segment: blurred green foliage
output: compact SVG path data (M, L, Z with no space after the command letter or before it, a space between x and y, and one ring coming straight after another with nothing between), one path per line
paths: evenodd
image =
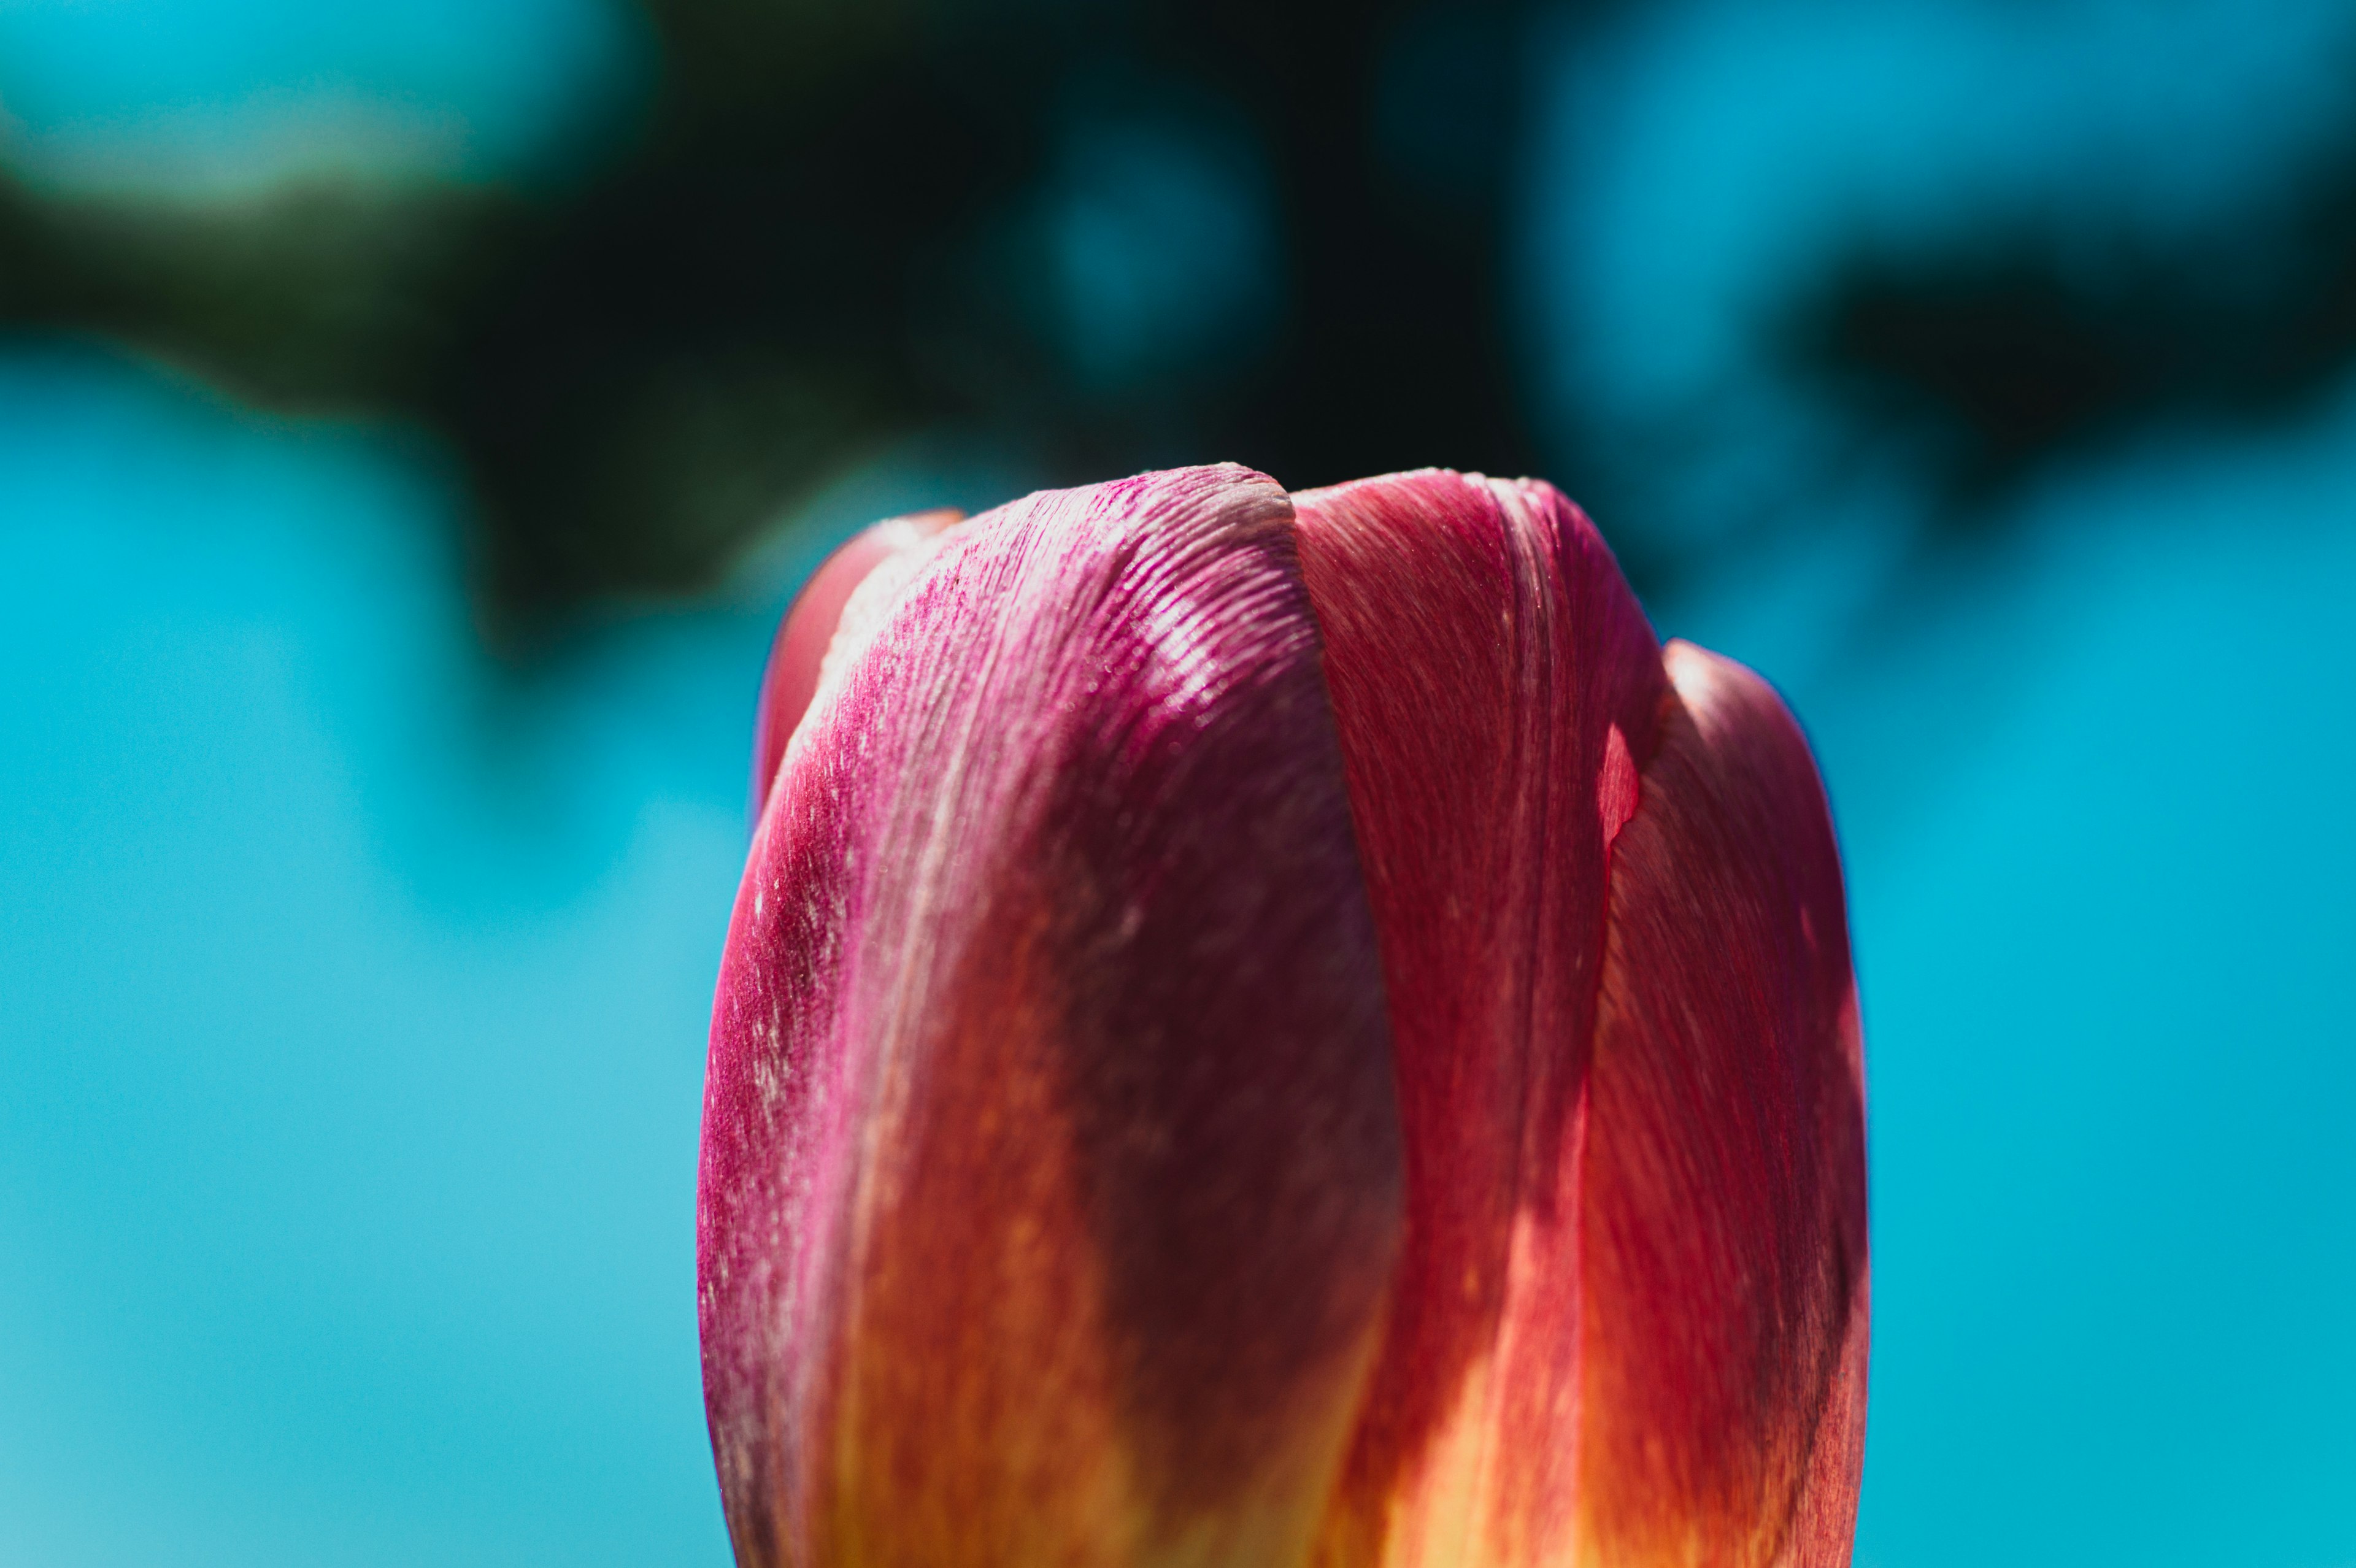
M1601 505L1640 585L1669 582L1717 536L1676 525L1644 475L1708 472L1715 426L1655 453L1605 419L1537 409L1514 251L1537 74L1531 67L1639 6L1290 0L647 0L658 86L582 172L536 184L323 178L210 200L94 194L0 179L0 327L112 336L265 405L380 416L433 430L457 453L479 497L478 572L494 624L523 629L588 598L697 591L813 486L905 434L954 430L1053 482L1216 456L1253 463L1297 487L1422 464L1553 474ZM1772 351L1781 388L1815 389L1856 448L1916 453L1951 524L1987 517L1991 496L2139 421L2273 411L2314 394L2356 355L2356 162L2315 169L2265 223L2089 247L2083 213L2018 213L1960 247L1879 247L1861 234L1785 303Z

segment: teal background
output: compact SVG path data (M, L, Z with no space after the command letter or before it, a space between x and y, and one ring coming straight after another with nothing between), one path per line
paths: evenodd
M2032 208L2101 190L2154 234L2220 225L2345 134L2356 14L2328 5L1694 3L1632 9L1599 51L1527 51L1552 94L1521 152L1516 279L1529 379L1561 418L1624 440L1554 475L1574 491L1697 396L1732 411L1710 458L1677 465L1662 515L1706 519L1780 495L1823 526L1763 545L1729 542L1649 604L1658 624L1746 660L1779 684L1816 741L1847 853L1870 1074L1876 1314L1860 1564L2356 1564L2356 1012L2350 1000L2356 747L2356 379L2261 420L2151 425L2036 475L1973 548L1908 553L1928 504L1905 453L1824 464L1826 410L1753 352L1783 292L1860 227L1899 246L1944 243L1989 200ZM692 1299L692 1191L704 1019L742 848L751 701L769 630L800 573L850 528L921 503L986 504L1024 487L1021 463L948 443L899 446L851 471L706 600L600 610L523 667L486 652L465 581L466 495L444 453L402 428L266 415L94 339L0 341L0 1563L715 1563L727 1560L700 1410ZM0 148L47 180L229 191L321 157L371 176L539 180L644 88L632 19L590 0L304 9L255 0L0 3ZM1073 265L1073 320L1138 308L1127 284Z

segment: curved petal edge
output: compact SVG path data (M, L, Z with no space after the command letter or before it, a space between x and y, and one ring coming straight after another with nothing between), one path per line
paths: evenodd
M1217 467L1033 496L950 528L900 581L862 587L829 657L824 688L784 752L729 931L712 1028L699 1211L700 1304L709 1411L730 1530L744 1564L1291 1563L1303 1556L1339 1460L1377 1333L1400 1224L1400 1155L1381 976L1319 655L1283 492L1248 470Z
M1869 1303L1863 1066L1839 860L1826 801L1805 739L1772 688L1739 664L1676 642L1665 660L1671 681L1635 812L1613 845L1610 930L1589 1092L1581 1270L1580 1563L1836 1565L1847 1563L1861 1462Z

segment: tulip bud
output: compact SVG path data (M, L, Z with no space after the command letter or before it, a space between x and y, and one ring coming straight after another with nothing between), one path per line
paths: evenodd
M1425 472L1294 496L1228 467L1179 471L1022 501L964 523L884 524L830 561L787 620L763 701L756 837L723 955L706 1101L699 1246L707 1396L730 1531L744 1564L1816 1564L1847 1561L1862 1430L1866 1307L1861 1070L1837 851L1805 741L1756 677L1682 644L1662 651L1594 529L1551 487Z

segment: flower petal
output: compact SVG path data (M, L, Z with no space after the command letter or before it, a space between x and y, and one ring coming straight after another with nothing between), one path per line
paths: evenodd
M707 1396L724 1503L743 1563L1276 1563L1301 1560L1328 1490L1375 1343L1400 1220L1399 1151L1380 973L1318 651L1281 491L1230 467L1188 470L1031 498L961 525L898 561L908 581L862 588L764 814L723 955L707 1090L698 1243Z
M1321 1562L1343 1568L1382 1563L1512 1564L1553 1561L1569 1545L1576 1449L1580 1126L1605 932L1606 844L1635 802L1632 757L1644 754L1665 683L1656 642L1601 539L1579 510L1549 486L1426 471L1297 496L1304 572L1328 648L1327 667L1389 988L1408 1182L1408 1236L1382 1357L1321 1546Z
M1671 644L1665 664L1673 683L1634 814L1612 847L1611 927L1587 1115L1579 1490L1582 1564L1846 1564L1861 1463L1869 1294L1861 1054L1838 857L1823 794L1804 738L1772 689L1743 667L1683 643Z
M782 620L772 646L756 709L752 802L756 822L787 743L816 693L823 665L848 602L858 586L884 561L913 549L959 519L961 512L945 508L889 519L870 526L834 550L802 586Z
M1324 1564L1817 1564L1847 1562L1862 1432L1866 1294L1861 1076L1837 857L1806 744L1771 691L1744 670L1680 644L1659 651L1608 554L1578 511L1548 488L1422 473L1298 496L1305 572L1319 619L1389 986L1407 1160L1408 1236L1387 1341L1320 1549Z

